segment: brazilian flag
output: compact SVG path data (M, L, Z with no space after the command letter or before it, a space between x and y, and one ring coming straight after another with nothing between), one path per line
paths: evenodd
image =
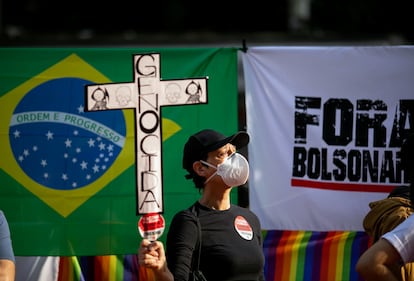
M15 254L19 256L67 256L135 254L141 239L138 229L136 182L137 178L136 155L136 110L130 108L124 109L92 112L85 110L85 89L88 84L134 83L134 56L138 54L160 53L160 74L162 79L179 79L195 77L208 77L208 102L204 104L191 104L161 107L160 114L162 129L162 165L164 217L166 222L166 233L173 215L178 211L189 206L199 197L198 190L184 177L186 173L182 166L182 152L184 143L190 135L204 128L216 129L229 136L238 130L237 48L1 48L0 53L0 148L0 206L9 221ZM164 241L165 233L159 238Z

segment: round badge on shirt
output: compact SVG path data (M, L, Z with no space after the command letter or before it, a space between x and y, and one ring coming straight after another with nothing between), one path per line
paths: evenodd
M235 217L234 226L236 230L241 237L246 240L252 240L253 236L253 231L251 227L247 221L243 216L237 216L236 219Z

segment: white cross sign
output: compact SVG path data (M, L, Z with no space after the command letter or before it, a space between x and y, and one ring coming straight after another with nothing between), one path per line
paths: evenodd
M208 77L184 79L162 80L160 76L160 53L149 53L145 54L138 54L133 56L134 82L124 83L95 84L86 86L86 100L85 111L95 111L125 109L135 109L136 173L137 214L164 213L163 199L162 155L161 148L162 144L161 127L161 106L197 104L207 104L207 83Z

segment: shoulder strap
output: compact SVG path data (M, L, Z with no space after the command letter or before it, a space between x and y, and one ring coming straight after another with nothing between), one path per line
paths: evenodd
M198 232L198 236L197 245L195 245L199 247L195 247L195 251L194 254L196 258L192 260L196 262L193 262L193 271L198 271L199 269L200 260L201 250L201 226L198 217L198 213L196 209L196 204L193 204L191 208L191 212L194 216L197 224Z

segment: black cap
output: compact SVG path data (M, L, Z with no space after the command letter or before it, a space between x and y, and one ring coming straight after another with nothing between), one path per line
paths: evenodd
M235 134L228 137L217 131L210 129L206 129L193 134L195 135L190 136L184 147L183 158L183 168L187 170L191 174L185 177L188 178L192 178L193 170L192 166L195 161L201 160L203 154L213 151L223 146L228 143L235 145L237 149L241 148L245 146L249 143L249 136L246 132L240 131Z

